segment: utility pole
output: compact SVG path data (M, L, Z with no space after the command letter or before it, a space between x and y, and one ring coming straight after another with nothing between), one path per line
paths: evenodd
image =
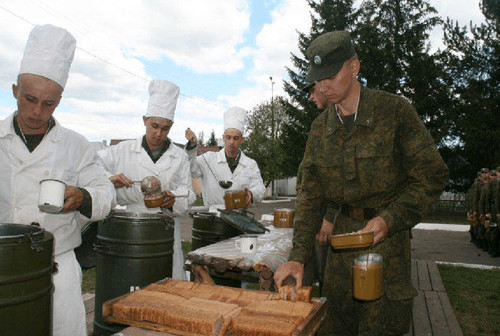
M275 127L274 116L274 108L273 89L274 83L273 78L274 77L270 76L272 96L271 94L271 129L272 149L274 149L275 132L274 127ZM271 182L271 195L273 199L276 198L275 192L274 179Z

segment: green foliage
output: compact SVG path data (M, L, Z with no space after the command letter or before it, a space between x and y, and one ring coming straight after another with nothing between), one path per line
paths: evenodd
M215 137L215 133L213 129L210 135L210 137L207 143L207 146L217 146L217 142Z
M257 162L263 179L266 186L273 180L287 177L283 172L282 166L284 165L285 151L280 147L278 139L282 133L283 125L287 124L288 118L284 111L284 106L286 106L286 100L281 97L275 97L272 102L265 102L254 108L248 115L246 134L249 134L242 145L242 148L246 154ZM274 136L272 133L274 129Z
M293 69L287 68L290 80L283 83L284 89L291 98L283 107L289 119L283 127L279 141L288 165L282 168L286 176L294 176L302 158L311 123L320 113L302 89L306 84L305 77L309 66L304 54L307 47L314 38L325 32L341 29L350 31L362 64L359 80L368 87L383 90L404 96L413 104L435 141L450 170L449 190L463 192L469 188L476 173L481 167L495 168L500 162L500 132L499 93L500 68L498 35L500 6L497 0L483 0L480 5L487 22L479 26L462 27L448 19L444 22L428 0L364 0L356 10L352 1L307 0L311 10L311 29L308 34L298 32L298 45L301 55L291 54ZM429 31L443 24L445 49L431 52L429 42Z
M500 115L499 111L500 91L500 44L498 39L499 35L499 6L498 1L484 0L480 6L487 22L480 25L459 26L459 23L448 18L444 25L444 41L446 48L440 55L443 66L444 64L446 85L450 88L452 100L449 113L450 137L446 160L451 170L450 177L460 191L465 191L472 183L477 171L483 167L495 168L500 162L500 153L499 149L500 137Z

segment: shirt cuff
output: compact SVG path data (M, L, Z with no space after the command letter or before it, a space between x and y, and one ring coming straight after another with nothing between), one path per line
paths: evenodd
M81 206L77 209L81 214L90 219L92 216L92 199L89 192L85 189L83 188L79 188L83 195L83 200Z

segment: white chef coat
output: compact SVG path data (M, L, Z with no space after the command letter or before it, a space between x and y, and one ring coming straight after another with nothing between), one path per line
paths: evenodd
M219 180L228 180L233 182L232 186L227 190L241 190L247 187L252 193L253 197L253 201L259 201L263 199L265 192L265 187L256 161L250 158L241 151L239 162L233 173L231 172L226 159L224 148L217 152L207 152L197 157L197 147L187 151L189 156L191 173L192 177L201 177L202 185L202 192L204 204L208 206L219 205L224 209L224 194L226 190L219 185Z
M134 140L123 141L98 152L100 161L107 171L109 176L116 175L122 173L128 178L134 181L139 181L148 176L155 176L160 180L163 191L168 190L177 196L184 195L189 196L176 198L173 209L175 225L174 232L174 249L172 278L185 279L185 274L183 270L184 260L182 254L179 221L179 216L183 215L196 198L195 194L192 189L192 182L190 174L188 157L183 150L171 142L170 146L155 164L142 146L142 136ZM116 189L118 205L126 206L126 210L130 212L159 212L161 208L147 208L144 203L144 199L139 182L129 188L123 187Z
M97 221L105 218L112 208L115 197L114 189L103 168L97 164L95 151L88 141L78 133L63 127L55 119L55 125L31 154L23 142L15 132L13 125L14 113L0 122L0 221L6 223L28 224L35 222L54 235L54 253L57 258L81 244L81 228L90 221ZM84 188L88 191L92 199L92 217L88 218L76 211L54 214L41 212L38 207L40 181L48 178L60 180L69 185ZM53 316L54 330L73 330L66 328L76 324L77 320L85 322L85 314L81 314L84 301L74 301L59 315L55 309ZM81 277L75 276L75 272L66 272L61 268L61 273L67 275L58 279L63 282L81 284ZM63 304L58 298L65 298L64 294L54 293L54 307Z

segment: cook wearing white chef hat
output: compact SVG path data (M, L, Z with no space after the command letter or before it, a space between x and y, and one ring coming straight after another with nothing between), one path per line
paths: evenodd
M149 98L147 110L143 118L143 122L146 128L146 134L133 140L123 141L98 152L99 159L108 172L109 178L115 187L118 205L125 206L127 212L151 212L155 213L169 209L173 212L175 221L172 272L171 278L186 280L186 273L183 269L184 265L181 242L179 217L183 215L196 198L192 188L188 157L184 150L173 143L168 136L174 121L175 112L180 90L177 85L167 80L154 79L149 83ZM164 198L160 207L152 208L146 207L140 185L133 181L143 181L147 176L150 181L152 176L159 180Z
M67 30L51 25L34 26L28 38L18 76L17 85L12 86L14 96L17 100L18 107L15 126L20 129L23 141L31 152L36 147L30 140L30 135L37 134L45 135L55 123L52 119L52 115L59 103L68 78L69 70L73 59L76 46L76 39Z
M47 307L40 302L41 321L45 321L45 311L53 319L45 332L31 329L28 322L26 331L21 331L12 326L6 333L20 335L50 334L54 336L87 336L85 313L81 290L81 267L76 258L74 249L81 244L81 229L85 224L102 220L109 214L114 198L114 190L103 168L97 164L93 147L83 136L62 126L53 116L62 96L76 48L76 40L67 30L51 25L40 25L33 28L28 37L16 82L12 87L18 109L0 123L0 180L2 195L0 199L0 221L27 224L35 222L54 236L53 259L58 266L51 279L53 286L51 302ZM44 179L57 179L65 183L63 208L58 212L50 213L39 207L40 182Z
M244 109L237 107L230 107L224 114L224 131L223 140L225 145L226 153L227 157L233 159L238 159L239 155L239 148L244 140L244 131L246 120L247 113Z
M197 139L194 132L189 128L185 131L185 137L189 142L185 148L188 153L190 160L192 177L201 178L202 184L202 192L204 204L209 206L211 210L213 209L224 208L224 199L225 189L240 190L245 189L247 193L245 206L248 208L254 201L259 201L264 197L265 187L256 161L246 155L239 149L244 141L244 134L247 117L247 112L243 109L239 107L231 107L224 114L224 131L223 136L224 148L217 152L209 151L201 155L197 156Z

